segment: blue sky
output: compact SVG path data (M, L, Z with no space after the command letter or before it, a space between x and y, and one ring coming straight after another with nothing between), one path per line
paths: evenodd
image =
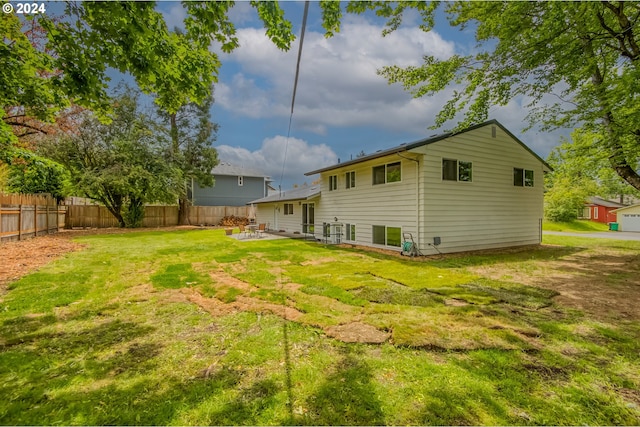
M375 71L385 65L418 65L426 52L444 59L454 53L468 53L476 45L472 30L460 31L441 19L434 32L425 33L418 28L418 18L410 15L405 17L405 25L390 35L382 37L383 22L373 14L344 16L341 32L328 40L320 24L321 12L318 2L311 2L301 62L296 101L282 182L280 178L282 173L298 47L298 39L287 53L280 51L268 40L253 8L247 2L238 2L232 12L232 19L237 27L240 47L230 54L219 53L223 63L216 88L212 119L221 125L216 145L221 159L261 170L285 189L295 184L310 183L314 177L304 177L305 172L349 159L362 151L368 153L439 133L445 129L431 130L435 115L447 98L448 92L437 97L414 99L398 85L391 85ZM523 100L514 100L509 106L492 109L491 118L498 120L544 159L565 132L541 133L534 130L522 134L526 112ZM304 2L282 2L286 15L293 23L295 32L299 36ZM179 3L165 2L160 4L170 25L180 25L184 15Z
M435 116L453 90L443 92L437 96L414 99L398 85L389 85L384 78L376 74L376 70L386 65L419 65L424 54L445 58L455 53L470 53L476 46L473 32L450 27L444 18L437 22L435 30L427 33L418 28L419 18L410 13L405 16L405 23L400 29L386 37L382 37L383 22L373 14L357 15L344 14L341 32L329 39L325 38L321 23L321 10L318 2L311 2L302 56L291 134L287 137L298 46L298 39L287 52L280 51L268 40L255 11L248 2L238 1L231 12L231 18L236 26L240 47L230 54L221 53L215 45L222 62L212 110L212 120L220 125L216 146L221 160L259 170L273 179L275 185L286 189L296 184L310 183L315 178L303 176L305 172L347 160L361 152L369 153L440 133L446 129L428 129L433 125ZM515 99L507 106L492 109L490 119L497 119L544 159L566 132L542 133L534 129L523 134L526 100ZM164 1L157 3L170 28L183 26L185 12L178 1ZM292 21L297 36L300 32L304 2L286 1L281 3L287 18Z

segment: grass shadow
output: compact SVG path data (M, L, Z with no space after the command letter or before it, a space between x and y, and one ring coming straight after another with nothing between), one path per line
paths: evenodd
M0 395L4 402L0 417L0 424L36 424L49 420L52 412L66 411L71 418L62 418L71 423L73 411L79 404L69 405L68 401L59 398L58 393L77 381L95 381L108 380L118 375L132 376L141 371L155 369L154 358L160 353L161 345L135 342L139 339L152 332L154 328L117 320L109 321L97 326L75 332L37 331L42 328L53 324L51 316L44 316L35 322L23 317L5 320L0 330L5 339L0 349L0 365L4 367L0 377ZM101 424L91 422L87 424Z
M307 413L292 419L290 424L315 425L382 425L386 423L381 403L374 385L372 369L359 357L352 346L344 346L343 351L343 357L333 366L333 372L328 375L324 383L318 387L316 392L306 400Z

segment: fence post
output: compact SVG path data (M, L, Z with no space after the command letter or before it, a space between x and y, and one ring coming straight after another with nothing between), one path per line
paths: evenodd
M19 205L18 224L18 240L21 240L22 238L22 225L23 209L23 205L21 204Z
M38 220L37 215L38 217L38 212L39 202L37 198L35 198L34 203L34 212L33 225L35 230L34 233L34 237L37 237L38 235Z

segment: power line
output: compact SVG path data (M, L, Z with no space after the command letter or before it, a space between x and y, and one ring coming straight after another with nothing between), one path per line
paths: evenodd
M279 187L281 188L286 162L288 147L292 124L292 120L294 111L295 101L299 76L301 58L308 14L309 5L310 1L305 1L305 5L301 30L300 41L297 58L296 67L291 105L291 109L284 153L282 170L279 183Z

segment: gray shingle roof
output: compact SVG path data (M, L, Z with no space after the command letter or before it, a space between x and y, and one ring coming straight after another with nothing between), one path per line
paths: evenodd
M320 185L312 185L312 186L297 188L285 191L259 199L249 202L252 204L269 203L281 201L296 200L304 200L314 198L320 194Z
M619 208L627 206L618 202L610 201L597 197L594 196L589 198L589 203L598 205L606 207L612 207Z
M217 175L238 176L255 177L259 177L270 178L260 171L242 166L234 165L228 162L221 161L218 165L213 168L211 172L214 176Z
M350 165L385 156L410 150L419 147L437 142L457 134L468 132L488 125L495 125L499 127L550 170L553 170L548 164L527 146L495 119L472 126L460 131L441 134L410 143L406 143L384 150L380 150L374 153L345 162L333 165L305 173L306 176L314 175L318 173L324 172Z

